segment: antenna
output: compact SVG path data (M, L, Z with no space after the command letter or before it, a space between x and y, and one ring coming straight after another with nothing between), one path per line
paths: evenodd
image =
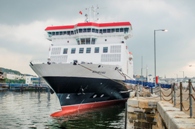
M99 14L100 13L96 11L100 8L97 6L95 7L93 6L89 7L84 9L89 13L86 13L85 16L85 22L87 22L91 21L92 18L92 21L97 21L100 19L97 17Z

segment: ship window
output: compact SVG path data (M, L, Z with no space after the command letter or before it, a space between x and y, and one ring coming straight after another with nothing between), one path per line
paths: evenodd
M78 29L76 29L76 33L78 33Z
M50 32L48 32L48 36L51 37L52 37L52 33Z
M61 30L60 35L62 35L62 31Z
M97 39L93 38L92 39L91 44L95 44L95 40Z
M103 29L103 33L106 33L106 29Z
M79 29L79 33L82 33L82 29Z
M103 47L103 53L107 53L108 51L108 47Z
M115 29L111 29L111 32L115 32Z
M59 32L56 32L56 35L59 35Z
M65 34L66 34L66 31L62 32Z
M85 39L83 37L81 40L81 44L85 44Z
M116 32L119 32L119 28L118 29L117 27Z
M76 48L72 48L71 50L71 54L74 54L76 52Z
M67 54L68 52L68 48L64 48L63 53L63 54Z
M130 28L124 28L124 33L128 33L129 29Z
M86 32L86 28L85 29L84 27L83 32Z
M110 33L110 30L112 29L107 29L107 33Z
M90 38L86 38L86 44L90 44Z
M98 29L95 29L95 32L98 33Z
M87 28L87 32L91 32L91 28Z
M91 53L91 48L87 48L86 51L86 53Z
M102 29L101 30L100 28L99 33L102 33Z
M73 31L70 32L72 36L74 33Z
M79 51L79 53L83 53L84 52L84 48L80 48Z
M95 47L94 53L99 53L99 47Z
M96 29L92 28L92 32L95 32L95 30Z
M123 28L120 28L120 32L123 32Z
M70 35L70 31L67 31L67 35Z

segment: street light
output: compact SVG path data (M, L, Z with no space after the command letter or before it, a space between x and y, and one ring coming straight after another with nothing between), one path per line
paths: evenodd
M156 31L165 31L165 32L169 30L163 29L157 29L159 30L154 30L154 70L155 80L155 84L154 82L155 86L156 88ZM151 93L153 93L153 89L151 87Z

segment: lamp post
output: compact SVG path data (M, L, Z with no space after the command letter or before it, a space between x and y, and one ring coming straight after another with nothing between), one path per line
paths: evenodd
M169 30L163 29L156 29L158 30L154 30L154 76L155 74L154 79L155 77L154 81L155 79L154 85L155 83L155 88L156 86L156 32L159 31L165 31L165 32ZM153 89L151 86L151 93L153 93Z

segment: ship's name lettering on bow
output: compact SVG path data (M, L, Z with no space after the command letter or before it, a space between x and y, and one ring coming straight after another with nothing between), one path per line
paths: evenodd
M105 74L107 72L103 71L92 71L92 73Z

